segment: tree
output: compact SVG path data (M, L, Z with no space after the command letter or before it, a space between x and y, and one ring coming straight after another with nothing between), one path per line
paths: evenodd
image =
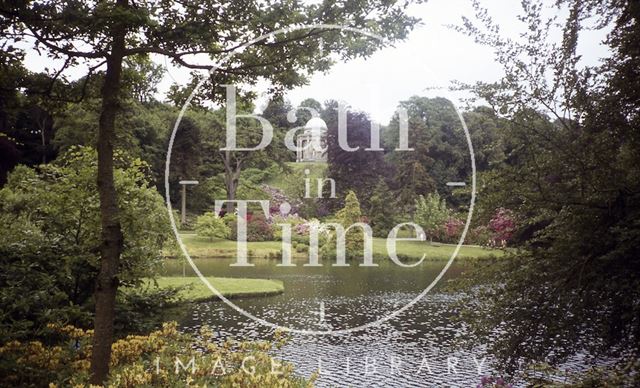
M262 116L270 122L275 129L287 129L291 126L300 123L300 121L293 123L289 123L287 116L289 112L294 108L289 101L284 99L281 95L276 95L271 99L262 113Z
M366 113L348 111L346 115L347 141L349 146L359 150L353 151L344 150L339 144L338 123L338 106L336 101L330 101L322 115L327 125L327 176L335 180L336 190L336 197L343 198L352 190L359 198L363 198L364 205L367 206L370 191L376 184L381 176L386 174L382 151L364 151L370 147L371 127L371 121ZM339 202L333 200L328 203L329 206L340 206Z
M483 302L480 315L467 310L477 336L492 330L500 332L493 351L505 369L512 370L522 363L542 360L557 365L578 352L621 361L620 354L636 354L640 351L637 339L640 335L639 306L636 302L640 296L640 260L636 252L640 235L640 138L638 134L640 98L638 91L640 55L636 47L640 37L640 5L635 1L566 1L556 3L566 14L559 41L551 41L557 21L543 17L543 4L538 1L524 1L521 19L528 29L520 40L502 37L489 15L476 2L476 20L465 20L461 30L493 49L506 75L494 84L476 84L472 89L510 123L504 161L487 182L486 192L492 192L494 201L512 210L520 222L516 233L524 250L476 274L487 285L470 296ZM584 28L611 28L606 42L612 53L600 65L586 65L579 60L578 43Z
M217 156L223 167L223 179L226 192L226 213L233 213L236 205L233 203L237 198L241 174L244 169L251 167L257 167L266 168L273 163L282 163L290 158L289 151L280 144L273 142L264 149L256 151L238 151L224 150L226 142L226 111L221 109L214 112L209 119L209 131L206 135L207 141L206 145ZM239 147L250 147L259 143L263 131L257 120L239 119L237 127L237 141ZM238 104L240 110L253 111L253 104L241 100ZM282 141L284 136L277 126L274 130L274 139Z
M0 191L0 219L4 226L0 231L0 248L5 254L2 263L6 273L0 280L7 293L33 292L33 299L25 299L20 307L3 306L2 325L10 335L16 335L16 327L31 327L36 333L45 327L49 320L70 321L75 324L87 324L83 319L100 266L99 248L101 243L100 232L100 215L96 182L97 156L94 149L76 147L61 155L55 162L41 166L37 170L21 165L10 174L7 184ZM122 283L129 286L139 286L142 278L155 275L162 262L162 246L169 234L168 219L162 198L150 183L147 165L140 160L116 153L115 185L118 192L127 196L120 196L120 219L127 242L123 250L119 277ZM16 300L2 297L10 304ZM51 293L51 298L42 298L46 293Z
M354 191L348 190L344 203L344 207L336 213L336 219L338 223L342 225L345 229L356 223L362 222L362 215L360 207L360 203ZM363 241L362 232L356 228L348 231L345 236L345 248L347 257L356 257L360 256L363 249ZM327 244L331 245L333 241L328 241Z
M372 228L374 236L381 237L386 237L388 233L396 224L396 212L395 197L382 177L380 178L371 195L366 213Z
M400 103L400 107L406 109L408 117L409 135L409 145L414 151L395 151L398 145L399 121L398 115L394 116L384 135L385 147L393 150L388 157L389 162L393 165L395 172L395 188L399 193L400 202L407 208L412 204L418 195L434 191L446 192L444 196L451 204L458 205L458 200L450 194L451 190L446 186L446 182L455 181L466 181L471 174L471 164L469 158L469 153L462 126L452 103L444 98L428 98L415 96Z
M322 104L318 101L312 98L307 98L300 103L299 108L303 108L297 112L298 121L299 125L303 126L312 118L314 114L320 114L323 112L323 108Z
M155 100L154 94L157 93L157 85L161 82L164 71L163 67L152 62L148 56L140 56L129 56L124 60L123 83L127 89L127 95L131 96L137 102L143 104L150 103Z
M195 122L189 117L184 117L181 121L178 129L179 135L175 137L174 143L172 148L171 169L170 177L175 181L182 180L197 179L199 174L199 170L201 162L201 149L200 145L202 141L201 136L200 129Z
M224 220L216 214L212 212L208 212L196 218L196 224L195 229L198 236L207 237L213 240L213 238L220 238L224 239L229 237L231 230L226 224Z
M29 72L19 64L5 63L0 63L0 75L5 79L0 85L5 91L1 97L6 100L0 104L0 131L13 139L21 154L21 163L31 165L43 164L55 158L55 152L51 143L54 133L54 115L64 108L64 102L47 98L38 91L44 88L68 89L69 85L61 81L54 81L45 74Z
M53 117L50 112L44 109L34 102L30 102L23 107L18 114L15 124L14 130L10 135L20 144L20 148L23 155L24 162L30 165L43 164L54 158L54 153L51 141L54 132L53 125Z
M396 4L385 1L360 1L347 8L327 4L313 5L291 2L274 4L248 0L224 3L214 0L201 2L198 7L185 6L177 8L171 3L131 3L127 0L117 0L109 3L92 3L53 1L39 1L2 4L0 9L3 43L30 36L37 48L45 51L49 57L63 60L63 67L56 74L83 61L88 63L89 73L102 66L106 67L100 95L101 104L97 138L98 166L97 180L101 213L101 269L96 283L95 298L96 302L95 329L91 367L91 383L98 384L104 381L108 373L113 333L113 320L118 279L119 260L124 245L117 194L114 183L113 162L115 127L123 86L123 63L126 57L154 54L162 55L187 68L209 70L213 66L198 64L189 58L195 54L204 53L219 58L229 53L236 53L216 71L215 86L225 83L254 82L261 77L268 79L278 88L297 86L307 81L305 75L315 70L327 70L331 63L330 57L318 58L317 53L321 36L326 49L340 53L344 59L369 55L383 45L368 38L338 31L313 29L284 32L271 41L262 41L240 52L244 35L247 41L264 33L288 25L319 22L362 27L382 35L388 44L399 38L403 38L418 21L403 14L406 3Z
M4 186L6 181L7 175L18 163L20 159L20 153L15 143L11 140L4 134L0 134L0 153L4 156L0 160L0 187Z
M447 208L445 200L441 198L437 192L430 193L425 197L420 195L415 202L414 222L422 227L428 235L429 239L432 241L442 227L444 223L449 217L449 211Z

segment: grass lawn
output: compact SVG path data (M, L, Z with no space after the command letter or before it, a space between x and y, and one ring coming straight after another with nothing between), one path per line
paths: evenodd
M398 241L396 245L397 255L405 255L414 258L419 258L426 253L426 260L448 260L456 248L456 244L449 244L431 243L420 241ZM458 253L457 258L477 258L493 256L501 257L504 253L503 251L475 246L463 245ZM386 239L382 238L373 238L373 253L388 256L386 245Z
M304 173L304 169L309 169L311 174L307 175L312 183L312 188L316 188L316 179L323 177L327 167L327 163L315 162L309 162L301 163L289 162L285 164L291 169L291 173L282 173L264 182L268 185L281 190L290 195L296 195L296 188L300 187L301 183L306 176Z
M181 233L182 240L186 245L190 256L195 257L213 257L222 258L235 257L237 242L232 240L212 239L199 237L194 233ZM248 242L249 257L265 257L272 253L278 253L281 248L281 241L267 241L263 242Z
M180 234L191 256L200 258L211 257L235 257L236 247L236 241L218 239L212 240L205 238L201 238L192 233ZM447 260L455 249L455 244L443 244L414 241L398 241L397 246L397 254L419 259L423 254L427 255L426 260ZM248 242L249 257L266 257L270 254L278 254L281 249L281 241L268 241L264 242ZM501 256L505 253L500 250L490 249L477 246L465 246L459 250L458 258L478 258L492 256ZM374 255L388 256L386 248L386 238L374 238L373 245ZM305 257L306 253L298 253L292 248L292 255L299 257Z
M283 282L279 280L263 279L206 277L210 284L220 291L221 294L229 298L240 297L259 296L274 295L284 292ZM215 297L211 290L197 277L161 277L157 279L158 287L180 287L187 286L179 293L186 299L192 301L200 301L210 299Z

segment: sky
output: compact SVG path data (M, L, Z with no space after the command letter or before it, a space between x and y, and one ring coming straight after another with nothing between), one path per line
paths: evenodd
M388 122L399 102L415 95L431 97L440 96L447 97L459 106L467 95L462 92L452 93L445 89L455 80L467 83L498 81L502 73L500 66L496 63L491 49L477 44L469 37L453 30L447 25L460 24L463 16L472 17L473 13L470 0L430 0L425 3L410 6L408 13L421 19L421 24L413 30L405 41L396 43L394 47L383 48L367 59L358 59L343 63L337 63L327 74L319 73L313 75L308 85L289 91L286 96L295 106L306 98L313 98L321 102L331 99L344 101L355 109L368 112L373 119L384 124ZM515 37L523 26L517 19L521 2L512 0L483 0L482 4L501 27L502 32ZM605 47L600 44L605 35L603 31L585 31L581 38L580 50L586 63L594 64L607 54ZM189 78L189 70L176 67L161 57L153 57L154 61L166 67L166 73L158 88L158 99L164 99L164 94L173 83L185 84ZM51 62L32 51L27 55L26 66L32 70L40 71ZM264 108L268 97L264 96L257 101L258 111ZM551 6L548 12L557 12Z
M329 99L344 100L356 109L367 111L375 119L384 123L391 117L399 102L415 95L434 97L443 96L456 100L463 96L450 94L446 89L454 79L464 82L495 81L501 77L501 69L493 59L493 52L489 48L478 45L469 37L455 31L446 25L461 24L461 15L473 15L468 0L430 0L425 4L413 5L409 11L409 15L420 17L422 24L412 31L407 40L399 43L392 47L382 49L369 58L356 60L346 63L337 64L328 75L316 74L308 85L291 91L288 96L294 105L307 97L312 97L320 101ZM499 7L492 7L506 23L511 24L517 11L516 2L502 0Z
M499 80L502 74L501 67L496 63L492 49L475 43L472 38L454 30L449 26L462 24L462 15L472 19L474 12L470 0L430 0L425 4L412 5L408 13L421 19L422 23L409 36L407 40L377 52L370 58L337 64L328 75L316 74L309 85L289 91L288 96L294 105L311 96L321 102L329 99L344 100L356 109L367 111L376 121L387 123L399 102L415 95L431 97L442 96L448 98L458 105L469 95L464 92L450 92L447 88L455 80L470 84L480 81L490 82ZM517 18L520 9L520 1L510 0L483 0L482 4L507 36L516 36L524 26ZM584 62L594 64L607 53L606 48L600 44L605 36L603 31L583 31L583 43L579 48L584 57ZM557 9L549 7L549 13L557 13Z

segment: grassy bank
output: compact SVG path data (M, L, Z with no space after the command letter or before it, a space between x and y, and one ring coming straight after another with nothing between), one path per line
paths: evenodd
M285 290L282 281L267 279L231 278L206 277L210 284L220 291L221 294L228 298L276 295L281 293ZM190 301L201 301L213 298L215 297L211 290L197 277L161 277L157 279L158 287L184 287L180 292L181 296Z
M195 258L222 258L235 257L236 251L236 242L228 240L201 238L192 233L185 233L181 235L190 255ZM419 258L425 253L428 260L448 260L456 246L452 244L443 244L414 241L397 241L397 254L414 258ZM282 246L280 241L267 241L265 242L248 242L249 256L257 258L267 257L270 255L279 254ZM501 256L505 253L500 250L490 249L477 246L465 246L459 250L458 258L479 258L493 256ZM386 239L382 238L373 238L373 249L374 255L387 256ZM293 255L299 257L306 257L306 253L299 253L292 249Z
M327 163L311 162L300 163L288 162L286 164L290 170L289 172L283 172L269 179L264 183L281 190L290 196L296 196L300 194L295 191L299 190L300 184L304 178L309 178L311 183L312 181L315 186L316 179L324 177L325 172L327 168ZM304 174L305 169L309 169L310 174L308 176Z

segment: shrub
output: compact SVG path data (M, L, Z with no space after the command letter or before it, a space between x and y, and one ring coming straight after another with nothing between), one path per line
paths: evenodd
M484 246L489 246L492 239L491 236L492 234L488 227L482 225L475 228L469 230L469 232L467 235L466 242L470 244L474 244Z
M301 217L296 214L291 214L284 216L277 214L273 216L269 221L272 226L274 238L277 240L282 240L282 228L276 224L290 224L292 228L292 240L295 240L296 235L304 235L307 230L307 226L304 226L308 221Z
M163 323L170 319L176 319L176 314L181 313L184 306L180 304L181 298L179 294L181 288L163 287L156 287L151 281L140 288L127 287L119 289L116 307L116 311L115 328L118 333L148 333L161 327Z
M415 202L414 222L422 227L430 240L439 237L439 234L443 225L449 216L449 212L446 206L445 200L441 198L437 192L429 194L425 197L421 195L419 197Z
M52 321L61 322L72 322L77 325L88 325L92 322L90 309L84 306L89 299L96 270L88 264L85 268L87 272L76 272L62 264L55 246L31 251L30 249L10 250L0 247L0 264L3 269L0 274L0 342L28 338L40 338L44 336L47 323ZM80 291L74 294L77 285Z
M298 199L289 197L281 190L271 186L264 184L259 187L270 197L270 214L275 215L280 215L280 205L285 202L289 203L291 207L290 213L292 214L297 213L301 203Z
M516 222L512 211L504 208L497 209L495 214L489 222L489 229L493 232L492 239L492 244L495 246L506 246L516 229Z
M106 386L113 387L155 386L160 387L209 386L295 387L311 387L315 376L307 380L295 375L291 364L273 359L268 353L275 347L279 347L286 342L281 332L276 332L274 342L240 342L230 341L220 344L213 343L213 332L204 326L197 336L180 333L175 322L163 324L162 329L145 336L130 335L113 343L111 366ZM49 382L49 387L68 386L88 386L92 330L85 331L72 326L50 325L49 330L60 338L59 344L51 346L35 341L25 343L14 341L4 344L0 349L0 356L4 360L0 365L0 386L46 386ZM248 374L240 368L245 357L249 360L246 364L247 370L255 368L255 374ZM272 363L280 364L279 374L271 373ZM176 367L176 359L189 367L184 370ZM189 363L193 357L193 369Z
M458 218L454 216L450 216L446 221L442 227L443 241L451 243L458 241L461 235L464 226L464 222Z
M224 239L228 238L231 233L231 229L227 225L224 219L212 212L207 212L197 218L195 227L197 235L200 237L207 237L211 239L216 238L220 238Z
M261 214L253 215L247 225L247 241L269 241L274 239L273 231L271 225L267 221L265 217Z
M247 214L247 241L272 241L274 238L274 234L272 226L261 213ZM230 230L230 239L237 240L237 216L233 215L229 220Z
M0 276L0 322L2 339L39 336L44 323L54 321L70 322L76 325L90 324L92 311L92 294L99 265L100 239L99 203L96 183L97 155L92 148L73 147L51 164L40 166L37 170L20 165L9 175L7 183L0 191L0 261L4 272ZM124 286L140 285L142 278L155 275L162 263L162 248L169 234L169 221L162 198L151 184L146 163L116 152L114 175L124 241L120 264L119 279Z

